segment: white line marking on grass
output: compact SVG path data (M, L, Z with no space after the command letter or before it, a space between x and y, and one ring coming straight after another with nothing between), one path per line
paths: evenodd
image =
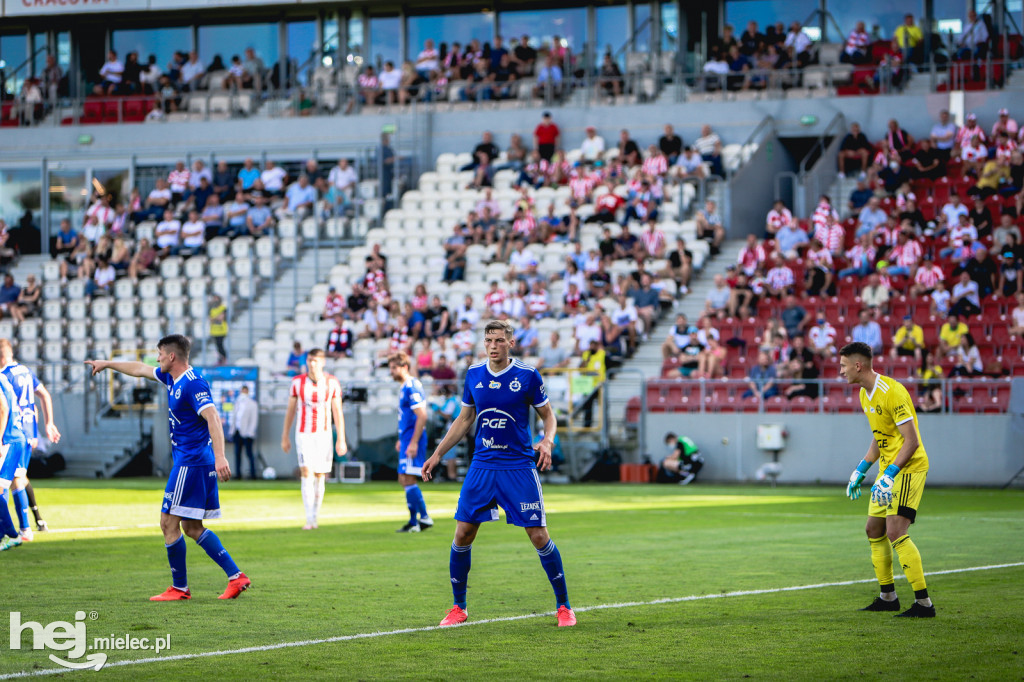
M556 612L543 612L465 622L448 628L432 626L363 633L234 649L116 661L105 664L105 668L178 661L259 652L340 642L435 631L441 629L462 628L500 622L506 622L553 616ZM580 613L594 611L687 602L734 597L803 591L828 587L875 583L873 578L773 588L745 590L643 601L627 602L579 607L573 610ZM1024 566L1024 562L1017 562L926 572L926 576L944 575L1019 567ZM73 673L68 668L56 668L0 675L0 680Z

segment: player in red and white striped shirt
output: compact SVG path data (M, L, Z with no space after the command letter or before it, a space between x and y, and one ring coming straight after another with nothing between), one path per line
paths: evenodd
M323 349L312 349L307 356L308 373L294 377L292 382L281 440L282 449L286 454L292 449L289 434L298 411L295 439L301 477L301 489L307 522L303 530L317 529L317 516L323 500L327 473L331 471L333 463L331 443L333 436L332 424L337 424L338 436L334 451L342 458L347 452L340 383L334 376L324 372L325 355Z
M925 257L914 278L914 283L909 290L912 297L923 296L927 296L935 289L939 282L944 282L945 275L941 267L934 264L931 257Z

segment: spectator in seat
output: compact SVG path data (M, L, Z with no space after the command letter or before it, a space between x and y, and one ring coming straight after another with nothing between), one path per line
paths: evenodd
M918 262L922 254L922 249L919 242L910 238L908 231L900 230L897 234L897 244L885 255L891 264L887 269L887 274L891 276L904 276L913 277L916 273Z
M876 314L885 314L888 310L889 300L891 296L891 290L887 283L882 281L879 273L872 273L868 278L868 283L861 291L860 296L862 305L876 312Z
M1022 283L1024 272L1024 251L1019 247L1017 237L1012 233L1008 235L1006 244L996 248L997 259L999 264L999 280L997 291L1006 297L1013 297L1020 291L1024 290Z
M245 71L241 57L236 54L231 57L227 73L222 83L223 89L234 91L240 90L244 87L245 77Z
M449 361L449 358L443 350L443 342L446 340L442 337L440 340L442 347L437 354L435 360L435 364L431 372L432 376L436 382L454 382L456 378L456 374Z
M329 288L325 299L324 308L319 319L324 320L333 319L338 316L343 314L345 310L345 300L337 291L336 287L332 285Z
M834 274L832 254L818 239L813 239L806 255L807 268L805 272L805 287L807 295L814 296L825 294L831 291Z
M853 342L862 342L871 347L874 355L879 356L882 354L883 346L883 341L881 329L878 323L872 319L870 309L863 308L859 313L859 323L853 327L851 334L851 338Z
M463 319L460 323L460 329L452 336L452 345L456 352L458 359L472 358L476 341L476 335L472 330L469 320Z
M712 129L710 125L704 124L701 129L701 135L695 140L693 145L703 160L711 165L711 174L724 177L724 174L721 157L722 143L720 138Z
M772 253L772 267L767 273L766 278L765 295L770 297L781 298L792 293L795 282L793 271L783 262L782 255L778 252Z
M940 328L939 333L939 343L937 349L939 355L947 355L953 353L959 347L962 336L969 332L969 328L959 315L951 312L947 319Z
M620 131L620 138L617 145L618 153L618 160L628 167L640 165L642 157L638 144L631 137L627 128Z
M472 295L466 295L463 304L456 308L455 313L455 318L460 326L463 321L468 321L473 328L480 322L480 315L479 311L475 309Z
M197 52L193 51L189 53L188 61L181 66L180 82L182 91L187 92L193 92L199 89L203 78L206 72L205 68L200 61Z
M580 144L581 157L584 161L592 163L602 159L606 147L603 137L598 135L594 126L587 126L585 133L586 137Z
M980 135L973 135L968 141L960 150L960 158L963 163L963 174L978 177L989 157L989 148L984 144L983 139Z
M558 61L554 56L549 54L545 64L537 73L537 83L534 89L534 96L540 98L545 98L549 95L556 100L561 98L563 83L563 73Z
M953 352L954 365L949 376L981 376L984 370L984 365L979 350L971 333L967 332L960 337L960 342Z
M801 68L805 67L810 64L812 60L812 56L810 51L813 44L810 38L803 30L799 21L793 21L790 26L785 38L783 45L792 60Z
M704 160L696 151L693 146L687 146L676 160L671 172L672 176L681 181L693 180L698 181L706 177L707 174L704 165Z
M275 164L273 160L267 160L265 169L260 174L260 181L262 182L264 191L269 195L273 197L278 197L283 196L285 189L285 185L288 179L288 175L286 171Z
M110 288L116 277L116 271L109 262L106 257L101 256L96 259L96 266L93 272L92 277L86 284L85 291L86 296L93 297L99 294L109 294Z
M537 330L531 326L531 316L523 316L518 327L515 332L515 354L521 356L531 356L535 355L539 348L539 338Z
M950 195L949 202L942 207L938 217L937 234L941 236L947 232L951 231L959 225L961 225L961 216L965 217L969 217L969 209L961 200L960 196L955 192Z
M866 180L859 179L854 190L851 191L850 197L847 203L848 209L852 212L861 210L867 205L870 199L874 196L874 192L870 188Z
M865 29L865 25L863 21L858 21L854 28L848 36L843 51L840 55L840 62L856 65L867 64L870 60L870 46L871 40Z
M978 286L979 294L982 298L992 295L996 290L998 279L998 267L986 247L981 245L964 266L964 270Z
M913 176L917 179L922 179L934 181L946 175L946 169L939 152L932 148L930 139L925 138L920 141L918 151L914 153L910 161Z
M807 330L807 337L810 350L814 353L826 359L835 355L835 340L837 333L836 329L831 325L823 315L819 315L817 319L817 324Z
M913 356L918 363L922 361L922 353L925 349L923 329L914 322L911 314L903 317L903 324L897 329L892 338L892 348L889 355L893 358L908 356Z
M568 367L571 356L568 350L560 345L560 335L558 331L552 331L548 344L538 350L539 361L535 364L537 368L552 369Z
M902 60L904 64L914 63L919 65L923 60L923 36L921 28L915 24L913 14L907 13L904 17L904 22L894 30L894 40L901 53Z
M299 222L312 215L317 199L317 190L311 185L307 176L304 174L299 176L298 181L289 186L285 195L285 203L279 210L279 218L292 217Z
M106 61L98 71L102 81L94 87L93 92L96 95L103 95L108 96L119 94L125 68L123 63L118 60L116 51L110 50Z
M944 281L945 277L944 273L941 267L935 265L931 256L925 255L920 266L917 270L914 276L914 281L910 288L909 293L912 298L923 296L929 296L940 282Z
M262 196L255 196L253 199L253 205L246 211L245 226L246 231L252 236L256 238L272 233L274 225L274 220L273 215L270 209L266 204L266 199Z
M220 235L223 236L233 237L240 234L248 233L249 230L247 222L248 213L250 209L250 205L246 202L244 193L240 191L236 193L234 201L230 202L224 209L224 223Z
M334 318L335 326L329 333L325 348L325 355L329 358L335 359L343 357L350 357L352 353L353 336L346 324L343 316L338 315Z
M705 303L704 314L721 317L725 317L731 298L731 291L724 276L717 273L714 277L714 287L708 292Z
M261 179L261 171L251 158L246 158L243 163L243 167L238 171L237 178L237 187L243 192L249 192L253 187L255 182Z
M971 279L969 273L965 270L960 273L959 280L953 288L951 295L950 313L965 317L981 314L979 285Z
M743 393L742 397L747 398L755 396L761 400L765 400L778 394L776 370L767 352L760 351L757 357L757 364L751 368L747 378L749 388Z
M731 287L729 302L726 311L727 317L738 318L747 318L752 316L756 308L758 297L754 292L750 284L747 275L741 272L737 275L735 285Z
M328 209L331 215L340 215L350 206L353 200L359 179L355 168L350 165L348 158L340 158L336 166L332 168L328 175L327 180L328 191L327 202Z
M939 113L939 120L932 128L930 132L930 137L933 147L940 157L943 163L949 162L956 141L958 129L956 125L951 119L948 110L942 109Z
M3 283L0 287L0 318L6 315L12 318L15 322L20 322L24 319L23 312L18 303L22 288L15 284L14 278L10 273L6 273L3 278ZM86 285L87 291L91 282Z
M941 411L943 406L942 387L941 380L943 376L943 368L934 359L935 355L925 348L922 355L921 365L916 369L916 375L920 382L918 386L919 399L918 408L919 412L933 413Z
M163 258L175 252L180 243L180 236L181 222L175 218L173 212L165 209L162 221L157 224L154 233L159 258Z
M639 316L643 323L644 329L651 329L657 316L659 309L659 295L657 291L652 288L652 278L647 274L643 274L641 278L640 286L631 291L630 295L636 307Z
M773 203L773 207L767 215L765 228L764 239L774 239L781 228L785 225L791 225L795 222L791 211L787 208L782 200L777 200Z
M689 326L685 314L677 314L674 325L670 328L667 336L661 347L663 359L668 360L679 356L682 348L686 345L688 338L688 330Z
M608 97L615 98L622 94L623 84L623 75L617 63L615 62L610 53L605 53L599 70L598 79L598 86Z
M781 257L788 260L792 260L799 257L799 247L808 243L808 234L794 222L781 226L775 236L776 244L778 249L777 253L781 254Z
M724 376L723 366L727 353L725 348L716 337L708 337L706 346L698 355L697 370L691 376L698 379L709 379L720 378Z
M864 277L874 272L874 263L877 252L871 234L865 234L860 236L857 243L849 250L845 254L849 267L839 271L838 276L841 279L853 276Z
M664 126L664 134L658 139L658 147L667 159L670 165L674 165L682 153L683 147L683 141L675 132L671 123Z
M716 202L710 199L705 202L705 207L697 212L695 216L697 231L697 237L710 243L712 255L719 253L721 244L725 240L726 231L723 225L721 216L717 211Z
M850 125L850 129L841 142L838 154L839 177L844 178L848 173L860 172L863 177L869 167L871 158L874 152L873 146L862 131L859 124L855 122Z
M989 35L985 21L979 17L973 7L967 11L967 20L957 45L956 60L965 60L984 59L988 51Z
M1024 292L1018 291L1015 296L1017 304L1011 313L1009 325L1009 333L1014 336L1019 337L1024 336Z
M782 309L780 312L780 319L789 338L802 335L807 325L811 322L811 318L803 307L798 302L795 296L790 294L785 297Z
M174 252L177 254L188 255L200 254L204 252L205 248L205 238L206 226L200 218L199 213L194 209L189 211L188 216L188 220L181 225L178 249Z
M206 242L217 236L223 231L225 223L225 211L221 203L217 194L212 194L209 198L204 208L202 209L201 218L206 227Z
M134 283L142 276L152 274L158 258L158 253L153 247L148 239L144 238L140 240L135 253L132 258L128 268L128 274Z
M440 56L432 39L428 38L424 42L423 50L419 52L415 65L415 70L423 80L429 81L435 78L440 66Z
M1009 244L1011 236L1015 239L1013 246L1016 248L1022 241L1021 232L1018 226L1015 224L1013 216L1008 213L1004 213L1000 215L999 224L993 232L993 244L997 252L1001 251L1003 247Z

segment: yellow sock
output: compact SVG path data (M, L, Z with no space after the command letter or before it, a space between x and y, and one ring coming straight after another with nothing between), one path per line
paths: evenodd
M889 542L888 537L884 536L877 538L869 538L871 550L871 558L879 585L883 587L894 583L894 579L892 559L893 557L893 545Z
M915 594L926 589L926 584L921 557L919 552L909 535L904 535L891 544L893 549L897 552L901 566L911 586L915 590Z

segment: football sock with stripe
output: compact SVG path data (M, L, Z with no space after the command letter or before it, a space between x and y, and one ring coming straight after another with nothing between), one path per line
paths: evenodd
M326 476L316 476L314 483L314 506L313 513L314 521L317 520L324 499L326 482Z
M172 574L172 585L176 588L182 590L188 590L186 558L187 547L183 533L175 542L165 545Z
M410 513L410 524L417 524L417 514L419 510L419 504L417 501L417 493L420 493L418 486L415 484L404 487L407 503L407 507ZM418 495L422 500L422 494Z
M29 507L33 515L37 525L43 520L39 511L36 501L32 484L29 482L25 489L26 494L28 497Z
M450 573L453 595L453 603L461 608L466 609L466 601L468 574L471 566L471 546L458 546L453 542L450 555Z
M28 517L29 503L27 495L24 488L20 489L12 489L12 497L14 501L15 509L22 530L30 529Z
M9 490L4 490L0 495L0 539L5 535L14 538L19 537L19 532L15 526L9 510Z
M413 497L413 508L418 514L420 518L427 518L428 516L424 497L423 496L422 491L416 483L409 487L412 489ZM407 489L407 495L408 493L408 487Z
M919 551L908 535L904 535L891 544L899 557L901 566L912 588L915 592L915 598L924 605L932 605L928 596L922 561Z
M871 559L881 590L881 598L887 601L895 599L893 566L892 562L893 554L893 546L885 535L878 538L869 538L871 550Z
M203 548L213 561L219 565L229 578L237 575L240 571L228 552L224 548L218 536L207 528L197 541L198 545Z
M309 476L304 476L300 478L301 493L307 522L312 524L313 518L313 513L315 489L315 485L313 477Z
M557 607L565 606L571 608L568 599L567 587L560 554L553 540L549 540L545 546L537 550L542 565L554 590Z

